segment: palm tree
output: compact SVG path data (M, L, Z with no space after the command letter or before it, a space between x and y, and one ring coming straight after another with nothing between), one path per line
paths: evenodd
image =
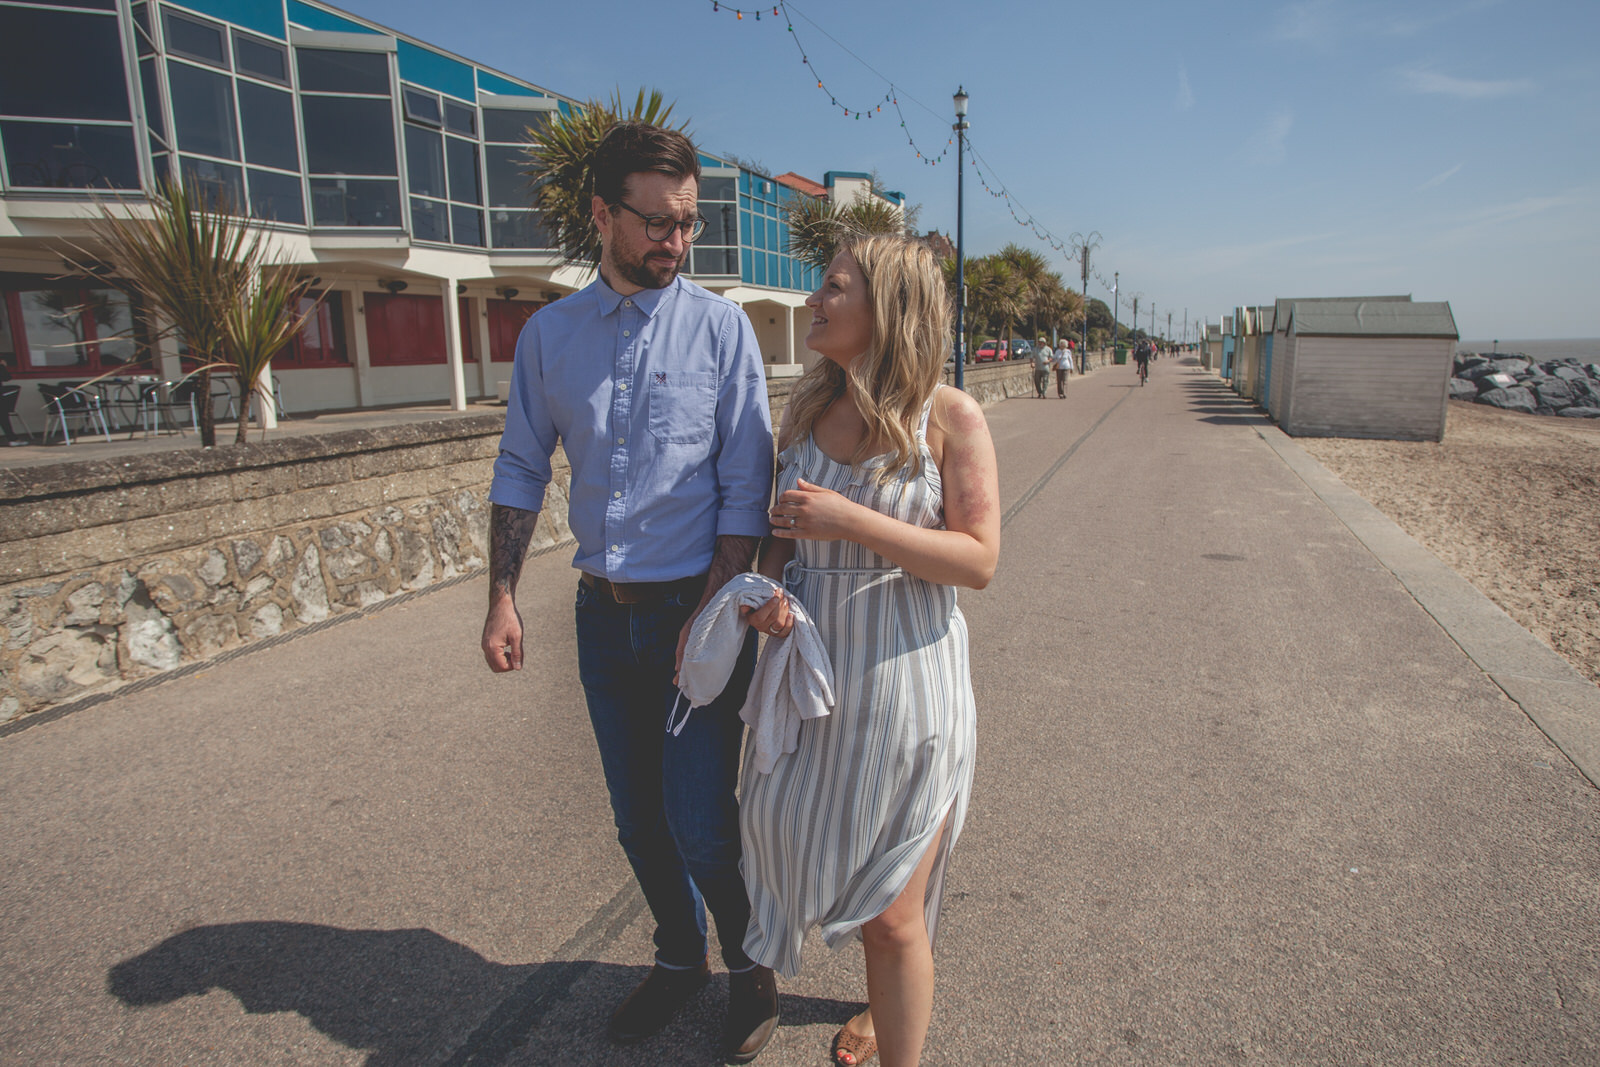
M1047 289L1052 276L1047 261L1036 251L1011 243L1002 248L997 257L1009 265L1016 279L1023 308L1017 318L1028 318L1030 338L1038 336L1040 299ZM1056 286L1060 285L1059 275L1054 275Z
M841 205L825 199L798 194L792 197L786 206L786 219L790 233L790 254L810 266L826 268L836 254L840 245L852 237L879 234L901 235L906 232L905 216L901 209L889 202L869 193L857 196L851 203Z
M600 236L593 223L591 204L593 193L591 166L594 151L605 134L619 121L638 121L666 127L674 105L665 103L661 91L640 89L631 108L624 114L620 90L614 91L609 104L594 99L568 113L557 113L542 131L528 130L530 142L524 150L530 165L522 172L530 181L535 206L541 210L545 227L567 263L597 267L601 253ZM668 127L688 134L688 123Z
M287 268L263 266L260 270L255 284L223 307L221 313L223 362L235 376L241 399L235 442L242 445L247 440L249 403L253 392L258 392L260 403L264 405L275 403L269 384L271 359L291 343L320 305L324 295L310 296L310 280L298 277Z
M1022 287L1011 265L996 255L967 260L965 271L967 290L967 350L971 350L979 332L999 334L1009 340L1013 323L1023 314ZM953 260L946 272L953 284Z
M315 310L320 299L301 309L309 285L276 264L262 232L234 213L225 200L210 203L180 183L161 182L148 196L149 218L143 217L124 203L98 205L100 214L89 226L101 253L97 256L74 244L65 256L69 266L128 294L146 321L146 334L152 341L165 333L181 336L191 357L198 362L196 394L200 399L198 428L203 448L215 445L214 413L210 401L210 373L229 370L240 383L241 409L236 441L245 441L249 400L273 354L287 343Z

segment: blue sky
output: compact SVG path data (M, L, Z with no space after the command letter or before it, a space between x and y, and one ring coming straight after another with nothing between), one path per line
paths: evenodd
M1411 293L1418 300L1450 300L1464 339L1600 337L1600 2L1304 0L1287 3L876 3L871 0L799 0L791 20L713 13L711 0L538 4L493 1L343 0L344 9L579 99L660 87L704 148L820 179L825 170L876 171L922 209L922 227L955 231L955 153L935 167L919 162L889 108L869 119L843 118L800 61L797 39L842 105L868 108L895 84L911 136L937 154L950 136L953 91L962 84L970 95L971 145L1026 215L1063 240L1076 232L1103 235L1091 265L1107 279L1120 271L1123 297L1141 294L1141 323L1153 301L1161 330L1182 323L1287 296ZM987 194L968 164L965 245L976 256L1012 241L1039 248L1072 280L1079 269L1014 222L1004 202ZM1110 297L1092 278L1090 296Z

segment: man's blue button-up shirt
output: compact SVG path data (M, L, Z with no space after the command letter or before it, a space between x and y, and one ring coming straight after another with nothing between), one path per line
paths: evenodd
M679 277L669 287L622 296L600 280L530 316L518 339L506 424L490 492L491 502L530 511L542 511L557 439L563 443L572 471L568 521L578 543L574 567L618 582L667 581L707 572L717 535L765 536L772 478L773 444L767 391L761 358L749 320L735 304Z

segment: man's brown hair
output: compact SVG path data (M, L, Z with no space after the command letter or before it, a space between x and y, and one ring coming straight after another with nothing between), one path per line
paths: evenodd
M699 155L693 144L682 132L637 121L620 121L605 134L596 148L591 166L592 192L610 206L622 201L626 176L640 172L656 172L680 178L692 176L698 185L700 178Z

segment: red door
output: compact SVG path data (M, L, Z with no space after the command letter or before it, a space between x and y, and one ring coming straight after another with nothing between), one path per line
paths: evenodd
M447 363L443 303L441 297L433 296L369 293L364 295L370 364L374 366L387 366Z

